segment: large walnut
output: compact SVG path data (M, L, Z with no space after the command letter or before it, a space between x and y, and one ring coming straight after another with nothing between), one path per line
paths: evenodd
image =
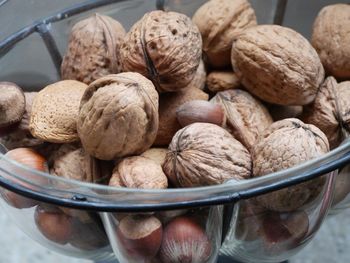
M303 36L291 29L275 25L262 25L248 29L238 36L233 44L232 55L232 63L235 71L240 78L242 83L248 91L267 102L283 105L305 105L311 103L315 98L317 92L324 79L324 69L316 51Z
M214 124L200 123L195 123L178 131L174 137L170 145L163 168L164 171L173 185L181 187L194 187L220 184L232 179L235 180L248 179L251 175L251 158L247 149L229 133L224 129Z
M203 40L203 50L207 57L209 62L213 67L218 68L226 67L230 65L230 57L233 41L235 37L247 28L257 25L257 22L254 10L247 0L210 0L197 10L197 11L193 17L193 21L198 27L201 33Z
M121 48L121 54L123 70L128 71L138 72L150 79L154 84L159 92L176 91L185 88L193 79L200 63L202 42L198 29L187 16L175 12L154 11L145 14L143 18L134 25L126 36L123 44Z
M84 149L91 155L102 160L110 160L130 155L135 155L140 154L149 148L153 143L157 134L158 128L158 94L151 81L137 73L121 73L116 75L108 75L90 84L81 101L79 117L78 118L78 132Z
M268 111L262 103L253 97L246 91L236 89L217 93L217 94L211 101L212 103L221 105L226 115L226 120L223 126L225 128L238 140L250 150L255 143L260 134L264 132L273 122L273 121Z
M349 81L338 84L336 80L332 77L328 77L320 89L314 102L311 104L304 107L304 112L301 118L306 123L312 124L318 127L326 134L332 149L338 146L345 139L345 135L350 129L350 83Z
M349 17L350 9L350 4L335 4L323 8L318 15L313 26L312 43L319 55L327 73L337 78L348 79L350 78L350 36L349 32L350 28L350 21Z
M321 156L329 151L329 146L327 138L322 131L313 125L308 125L297 119L285 119L271 125L261 137L252 150L253 168L253 176L257 177L266 175L296 166L307 161ZM257 197L258 201L265 207L274 211L283 212L294 211L315 198L320 194L324 185L324 176L316 179L267 194Z
M79 21L72 29L69 40L68 49L61 66L61 73L62 79L74 79L89 84L93 81L103 76L121 72L121 66L119 49L126 33L122 25L117 21L110 17L98 14L94 14L94 15L86 19Z

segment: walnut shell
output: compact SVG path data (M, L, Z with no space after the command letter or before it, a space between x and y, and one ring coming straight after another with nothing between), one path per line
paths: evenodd
M166 156L166 155L168 151L166 148L152 148L144 152L141 156L152 160L160 165L161 165L164 163Z
M168 187L168 182L167 178L162 169L161 165L148 158L137 156L124 159L117 165L113 171L113 173L109 183L110 186L119 187L137 188L146 189L164 189Z
M187 89L181 90L175 93L168 93L160 95L159 113L159 127L157 136L154 145L159 146L168 146L176 132L181 129L181 127L177 120L176 113L177 108L183 104L189 101L196 100L203 100L207 101L209 97L208 94L201 90L196 88L191 88Z
M228 180L237 180L246 179L251 176L251 158L247 149L238 141L224 129L214 124L200 123L195 123L178 131L175 135L170 145L163 167L165 173L173 185L183 187L191 187L212 185L221 184Z
M102 160L110 160L119 158L130 155L135 155L140 154L149 148L153 143L157 134L158 128L158 95L151 81L137 73L122 73L115 75L108 75L90 84L81 101L80 110L78 120L78 132L84 149L91 155Z
M311 103L315 98L317 92L324 79L325 73L321 62L316 51L303 36L291 29L275 25L262 25L248 29L238 36L233 44L232 55L232 63L235 71L241 80L242 83L249 92L263 100L270 103L284 105L305 105Z
M211 92L216 93L222 91L239 88L241 85L240 81L236 74L232 71L214 71L207 75L206 84L208 88Z
M202 90L204 90L205 89L207 73L206 70L203 60L201 60L194 77L190 83L187 88L196 88Z
M349 4L335 4L323 8L318 15L314 23L312 38L312 43L319 55L327 73L337 78L346 79L350 79L350 34L349 36L350 20L349 18L350 8Z
M207 57L209 64L216 68L221 68L230 66L230 57L233 41L235 37L247 28L257 25L257 21L254 10L247 0L211 0L202 5L193 16L193 20L200 30L203 40L203 50Z
M121 24L117 21L108 16L97 14L95 14L90 17L79 22L73 27L70 35L67 53L65 55L61 67L61 73L62 79L73 79L81 81L88 84L101 77L109 74L121 72L121 66L119 50L126 32Z
M52 143L70 143L78 140L77 127L77 119L80 101L87 87L87 85L81 82L73 80L65 80L49 85L40 91L35 98L32 107L32 112L29 125L30 131L34 137Z
M226 120L223 127L227 130L249 150L252 148L260 134L264 132L273 122L272 118L268 111L262 103L253 97L246 91L236 89L217 93L217 94L211 101L212 103L221 105L226 115Z
M126 36L120 51L122 60L122 66L124 71L129 71L138 72L145 76L152 81L159 92L176 91L187 87L194 77L200 63L202 42L198 29L187 16L175 12L153 11L144 15L144 17L134 25Z
M253 166L253 176L257 177L266 175L298 165L304 162L321 156L329 151L329 146L328 141L323 132L313 125L308 125L297 119L286 119L275 123L268 128L265 133L261 135L260 139L253 148L252 152ZM324 183L324 176L310 181L286 188L267 194L257 197L258 202L270 210L281 212L289 212L297 209L316 197L322 190Z

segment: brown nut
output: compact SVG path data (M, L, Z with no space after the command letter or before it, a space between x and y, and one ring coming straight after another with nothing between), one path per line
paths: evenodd
M141 156L152 160L158 164L162 166L163 162L164 163L166 156L166 155L168 151L166 148L152 148L141 154Z
M332 203L333 208L340 203L345 200L347 200L347 196L349 195L350 191L350 180L349 169L350 169L349 165L348 165L343 168L339 170L336 180L334 188L334 195Z
M208 90L214 93L216 93L222 91L239 88L241 84L239 79L235 73L231 71L214 71L207 75L206 83Z
M274 121L279 121L284 119L293 118L299 118L301 115L303 111L303 107L301 106L289 106L273 105L269 105L268 108L270 114Z
M350 132L350 100L349 102L350 94L350 83L349 81L338 84L336 80L332 77L328 77L320 89L314 102L311 104L304 107L304 112L301 117L304 122L315 125L325 133L329 141L331 149L335 148L346 138L346 132Z
M247 28L257 25L257 22L254 10L247 0L210 0L197 10L193 17L193 21L198 27L201 33L203 40L203 50L207 57L209 64L216 68L226 67L230 65L230 56L232 47L232 43L235 37Z
M0 95L1 93L0 100L0 129L5 128L17 123L21 120L25 112L25 99L24 94L21 88L16 85L16 84L8 82L0 82Z
M256 177L267 175L275 172L293 167L307 161L321 156L329 151L329 146L328 141L323 132L313 125L308 125L297 119L285 119L271 125L262 135L252 150L253 168L253 176ZM287 212L294 211L304 205L311 201L321 193L325 183L324 176L316 179L260 196L257 199L261 205L271 210L281 212Z
M121 54L123 70L126 71L138 72L145 76L152 81L159 92L176 91L187 87L194 77L200 63L202 42L200 34L197 27L191 22L190 18L180 13L159 11L153 11L144 15L144 17L134 25L126 36L124 43L120 49Z
M174 137L169 147L169 151L166 157L166 161L163 165L163 170L173 185L183 187L191 187L212 185L221 184L228 180L237 180L246 179L251 176L251 158L247 149L238 141L224 129L214 124L200 123L195 123L184 128L178 131Z
M34 137L52 143L70 143L78 140L77 127L77 120L79 109L80 101L87 87L84 83L72 80L65 80L49 85L39 92L35 98L32 107L32 112L29 125L30 131Z
M275 25L262 25L248 29L238 36L233 44L232 55L232 64L237 75L246 89L253 94L263 100L270 103L282 105L305 105L311 103L315 98L318 90L324 79L325 73L321 62L317 53L311 45L303 36L291 29Z
M174 219L165 227L163 234L163 238L159 253L160 258L163 263L182 262L206 262L210 256L212 252L212 246L210 241L204 230L202 228L196 221L189 217L182 216Z
M205 89L207 73L206 72L205 65L203 61L204 60L201 60L196 72L196 73L193 79L190 83L187 88L196 88L202 90L204 90Z
M168 146L172 139L175 134L181 127L177 120L176 113L177 108L181 105L189 101L196 100L205 100L207 101L209 97L208 94L196 88L190 88L179 91L175 93L168 93L160 95L159 116L159 127L156 139L153 145L160 146Z
M62 79L74 79L89 84L100 77L114 73L118 73L121 72L121 66L119 50L126 32L123 27L119 22L108 16L97 14L95 14L90 17L80 21L73 27L70 35L67 53L65 55L61 67L61 73Z
M110 160L119 158L130 155L135 155L140 154L152 146L158 130L159 117L158 119L158 95L151 81L139 74L129 72L106 76L90 84L81 101L80 109L77 126L79 135L84 149L91 155L102 160Z
M161 245L163 231L162 227L162 223L154 216L141 215L130 215L123 218L119 223L117 230L117 235L120 241L126 257L134 259L142 260L142 262L147 259L151 259L156 256Z
M350 39L349 34L350 22L349 18L350 6L347 4L336 4L334 5L330 5L323 8L318 15L314 23L312 38L312 43L319 55L327 73L341 79L350 79L350 50L349 43Z
M109 183L110 186L119 187L137 188L146 189L164 189L168 187L168 183L167 178L163 171L161 166L152 160L141 156L127 158L121 161L115 168Z
M273 122L273 121L268 111L262 103L253 97L246 91L236 89L217 93L217 95L209 102L220 105L224 110L226 118L223 127L227 130L249 150L252 148L260 134L266 130Z

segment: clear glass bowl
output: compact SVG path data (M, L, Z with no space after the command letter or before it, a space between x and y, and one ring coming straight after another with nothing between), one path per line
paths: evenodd
M220 262L226 259L247 262L280 262L294 255L310 242L329 212L334 195L333 211L340 211L350 204L349 189L347 182L350 158L350 141L346 140L341 146L326 155L293 168L259 178L238 182L228 182L222 185L189 189L147 190L114 188L64 179L30 169L7 158L5 149L0 144L0 187L2 206L20 228L36 241L53 250L67 255L100 261L113 260L121 262L159 262L168 255L157 253L158 249L148 245L161 242L158 231L153 242L140 238L134 239L125 237L134 229L125 230L130 220L138 225L148 220L159 226L164 236L173 237L172 227L190 229L183 243L190 242L198 249L191 249L192 262ZM146 12L160 7L184 13L191 16L204 0L189 1L173 0L166 1L138 0L120 1L104 0L92 1L64 0L58 1L40 0L26 1L0 1L0 15L2 23L7 26L1 28L0 57L0 80L13 81L28 91L36 91L59 79L58 71L61 55L65 52L68 35L72 26L79 20L97 12L112 16L121 22L127 29ZM319 1L313 4L297 1L255 0L251 1L258 15L259 23L281 23L293 27L308 36L312 21L322 5L329 4L333 1ZM260 195L308 181L323 181L315 195L298 211L279 213L269 211L259 206L255 199ZM309 12L295 19L295 10L305 10L305 6ZM13 12L24 14L18 20ZM150 252L154 248L154 253L143 251L144 245ZM286 14L283 21L284 10Z

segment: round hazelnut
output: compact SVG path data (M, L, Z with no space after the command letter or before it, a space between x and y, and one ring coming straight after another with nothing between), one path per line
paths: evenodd
M316 51L306 39L294 30L276 25L260 25L246 30L239 35L233 43L232 56L232 65L237 75L246 89L254 95L267 102L282 105L305 105L311 103L315 98L318 90L324 79L325 73L321 62Z
M327 73L337 78L344 79L350 79L350 53L349 40L350 42L349 34L350 22L349 18L350 6L344 3L345 4L337 4L324 7L319 13L313 25L312 43L319 55Z
M106 76L101 78L90 84L81 101L80 109L77 126L80 139L84 149L91 155L102 160L111 160L130 155L135 155L140 154L152 146L158 130L159 117L158 119L158 95L151 81L139 74L130 72Z
M164 163L168 149L164 148L152 148L148 150L141 154L141 156L152 160L158 164L162 166L163 162Z
M61 67L61 73L62 79L74 79L89 84L100 77L111 74L121 72L121 66L119 50L126 33L123 27L119 22L108 16L97 14L95 14L90 17L80 21L74 25L70 34L68 49L63 59Z
M163 92L176 91L187 87L194 77L200 63L202 42L200 34L197 27L192 23L191 19L182 14L174 12L153 11L145 14L143 18L136 23L127 34L121 47L120 53L121 53L123 71L139 72L152 81L159 92Z
M77 120L80 101L87 86L86 84L73 80L64 80L50 85L46 87L38 93L34 100L32 107L32 112L30 119L29 127L32 134L35 137L42 140L53 143L70 143L78 140L77 127Z
M166 159L163 165L163 169L168 178L174 186L187 187L193 187L220 184L228 180L237 180L246 179L251 176L251 158L247 149L229 133L224 129L214 124L200 123L195 123L178 131L175 135L169 147L169 151L166 156Z
M232 71L214 71L207 75L206 83L208 90L214 93L216 93L222 91L239 88L241 85L240 81L236 74Z
M230 55L234 38L247 28L257 25L257 22L254 10L247 0L212 0L207 2L197 10L193 17L193 21L198 27L203 39L203 50L208 59L209 64L216 68L222 68L230 65Z

